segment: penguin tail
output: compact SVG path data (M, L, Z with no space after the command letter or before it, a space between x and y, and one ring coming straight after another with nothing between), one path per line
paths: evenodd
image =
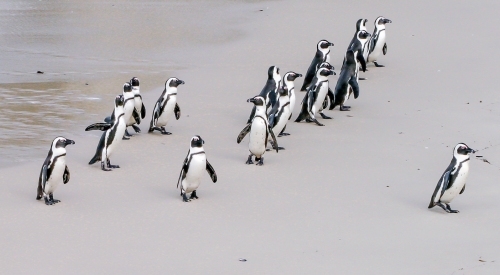
M37 194L36 199L37 200L41 200L42 197L44 197L40 194Z
M296 122L300 122L306 118L306 114L305 116L304 112L301 112L295 121Z
M100 156L99 158L98 154L97 154L90 160L89 165L91 165L95 163L100 160Z
M428 207L429 209L434 207L436 205L431 199L431 201Z

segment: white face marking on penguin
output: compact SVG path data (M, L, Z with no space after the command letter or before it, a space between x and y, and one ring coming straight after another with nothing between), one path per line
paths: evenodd
M455 156L460 155L468 155L469 153L473 153L476 151L469 147L464 143L460 143L456 145L454 149L454 154Z
M57 137L53 140L52 145L53 150L55 150L57 148L65 148L67 145L74 144L76 143L72 140L67 139L63 137Z
M132 87L130 83L129 82L125 82L127 83L124 83L123 87L123 91L126 92L130 92L132 91Z
M196 135L192 137L191 142L191 147L195 148L196 147L202 147L204 143L204 140L198 135Z

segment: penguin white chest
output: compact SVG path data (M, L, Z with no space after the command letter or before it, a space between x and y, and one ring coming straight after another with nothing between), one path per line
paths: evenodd
M125 121L127 121L129 126L135 123L135 121L132 116L132 113L135 107L135 100L134 98L130 98L124 105L124 115Z
M185 178L182 183L184 189L186 193L189 193L196 190L200 184L202 179L203 173L206 169L206 154L196 154L198 155L193 155L190 162L188 171Z
M294 94L293 90L291 90L290 95L290 112L294 112L293 111L295 104L295 92Z
M44 193L49 194L53 193L60 183L62 183L63 179L62 179L64 171L66 166L65 161L65 156L61 156L56 159L56 160L53 166L51 174L46 183Z
M317 97L314 104L314 115L320 110L322 110L322 105L325 98L327 94L328 90L328 81L324 81L326 82L322 83L320 88L319 89Z
M466 163L462 163L462 167L459 169L458 174L453 184L449 189L445 191L440 200L441 202L448 203L452 201L461 191L464 187L466 183L466 180L468 176L469 168L469 162L464 162Z
M385 30L379 33L377 41L375 46L372 52L370 53L369 58L369 62L371 62L376 61L379 56L381 55L382 51L383 48L386 42L386 37Z
M114 140L109 140L109 135L113 129L109 130L107 133L106 139L108 140L107 149L102 151L107 153L105 157L109 158L111 156L115 149L121 141L123 136L125 132L126 126L123 116L122 115L119 119L118 124L113 127L116 127L115 135L113 139ZM102 158L102 161L106 161L106 158Z
M282 110L281 114L279 118L278 124L275 125L273 129L273 131L276 135L280 133L286 125L290 116L291 113L290 108L290 104L284 106ZM270 138L271 138L270 134L269 137Z
M259 117L255 117L253 120L250 133L249 146L249 151L253 154L259 157L265 153L266 145L267 124L266 123L263 119Z
M162 127L167 125L168 122L171 115L172 115L174 108L176 104L176 95L171 95L165 105L164 111L163 112L158 119L156 126Z

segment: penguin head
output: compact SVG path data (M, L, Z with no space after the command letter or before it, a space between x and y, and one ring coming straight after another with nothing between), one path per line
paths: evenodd
M255 106L263 106L265 103L265 99L261 96L255 96L255 97L248 99L247 102L251 102L254 103Z
M317 45L317 49L320 51L324 51L325 50L329 48L327 47L334 46L334 44L326 40L320 40Z
M356 24L356 30L357 32L362 30L366 30L366 23L369 21L366 19L359 19Z
M288 87L284 86L282 87L278 90L280 96L288 96L289 94L289 92Z
M59 136L54 139L52 143L52 149L54 150L58 148L64 148L68 145L75 144L75 143L73 140L67 139L61 136Z
M385 24L390 23L391 23L393 22L389 19L382 17L384 16L379 16L375 21L375 27L377 27L384 26L385 28Z
M327 69L333 70L334 68L331 64L327 62L323 62L323 64L322 62L318 68L329 68Z
M336 73L334 71L327 68L321 68L317 71L316 75L318 79L328 77L330 75L336 75Z
M290 71L285 74L283 78L287 81L294 81L296 78L301 77L302 77L302 74L299 74L292 71Z
M277 75L279 78L279 68L275 66L271 66L270 68L269 66L268 73L268 79L275 79Z
M178 87L178 85L185 84L185 82L175 77L172 77L167 80L165 84L165 88L174 87Z
M371 36L371 34L364 30L362 30L358 32L357 35L359 40L364 40Z
M124 98L123 95L118 95L117 97L116 95L115 101L115 105L116 107L121 106L123 106L124 102Z
M476 151L469 147L464 143L459 143L455 146L454 151L454 156L456 157L459 155L467 155L471 153L475 153Z
M125 93L130 92L132 91L132 87L131 83L127 82L125 84L124 82L123 88L123 92Z
M194 148L199 147L203 147L204 141L199 135L196 135L192 137L191 142L191 147Z
M134 87L139 86L139 79L137 77L133 77L130 81L130 84Z

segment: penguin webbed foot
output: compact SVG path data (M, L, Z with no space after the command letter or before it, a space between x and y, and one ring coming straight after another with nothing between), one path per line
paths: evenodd
M254 162L252 160L252 155L249 155L248 160L247 159L246 164L254 164Z
M376 67L386 67L383 65L379 64L375 61L373 62Z
M312 119L312 122L316 123L318 126L325 126L325 125L321 123L316 119Z
M124 136L128 137L132 137L134 135L132 135L127 131L129 130L125 130L125 132Z
M187 198L186 194L184 192L182 195L184 203L185 202L190 202L191 200Z
M459 211L457 210L452 210L449 204L446 204L446 207L448 211L448 213L459 213Z
M106 168L106 166L104 162L101 162L101 169L104 171L112 171L112 169Z
M124 135L122 138L122 140L130 140L130 137L128 137Z
M339 110L342 111L350 111L349 108L350 110L351 106L341 105Z
M171 132L167 132L164 127L161 127L160 130L161 134L164 135L171 135L172 133Z
M280 137L284 136L288 136L291 134L287 133L281 133L277 136Z
M191 200L200 198L196 195L196 190L192 192L190 198L189 199Z
M256 157L256 161L258 161L256 165L261 166L264 164L264 158L263 157L259 158Z
M361 78L360 76L359 80L367 80L367 78Z
M136 125L132 125L132 127L136 133L140 133L141 131L141 129Z
M332 117L330 117L324 114L325 113L320 113L321 117L324 119L332 119Z
M45 204L47 205L51 205L56 204L49 199L50 198L45 197L44 198Z
M120 168L120 166L118 165L111 165L110 161L108 159L107 162L107 167L110 168Z
M57 200L53 198L53 194L50 194L49 196L49 200L53 202L53 203L57 203L61 201L59 200Z

